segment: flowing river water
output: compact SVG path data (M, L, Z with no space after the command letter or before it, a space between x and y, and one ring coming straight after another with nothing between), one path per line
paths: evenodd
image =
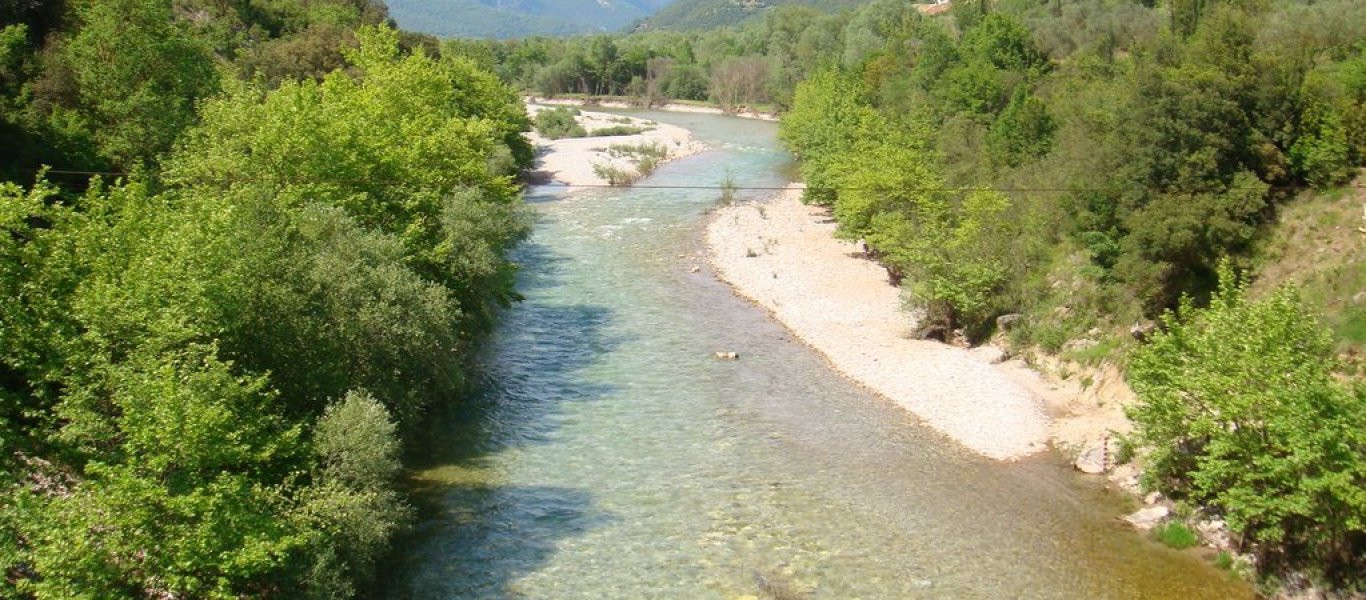
M1191 553L1173 551L1115 524L1129 504L1050 454L1007 465L972 456L886 401L844 380L762 311L737 298L702 265L700 228L719 194L706 190L616 189L560 192L540 187L529 197L538 219L533 237L516 250L523 302L509 310L483 358L483 392L448 415L434 416L431 446L414 475L421 521L392 577L390 597L422 599L529 598L831 598L1250 598L1249 590ZM715 185L729 177L741 185L782 185L790 157L779 149L774 124L708 115L631 113L684 126L715 150L662 166L644 185ZM718 350L739 352L739 361L715 361Z

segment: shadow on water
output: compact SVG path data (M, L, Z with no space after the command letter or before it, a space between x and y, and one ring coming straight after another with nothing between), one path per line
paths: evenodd
M557 550L558 541L581 535L609 522L613 517L595 506L591 497L586 491L555 487L457 485L448 487L441 493L443 510L427 515L411 536L421 542L407 544L413 551L391 577L394 586L383 593L384 597L396 600L487 598L516 598L515 580L541 568Z
M598 305L558 301L556 288L565 285L562 266L570 259L530 240L516 249L514 257L523 267L517 287L527 299L507 310L478 362L475 391L468 397L433 411L409 452L412 469L405 486L418 511L416 527L398 543L377 596L400 599L518 597L510 583L542 566L554 554L557 541L580 535L612 519L608 513L596 507L589 491L561 487L502 485L496 466L497 454L531 445L553 443L562 423L565 403L595 401L615 392L615 386L594 382L583 371L622 342L607 332L614 318L611 309Z
M615 391L615 386L582 379L580 373L602 353L609 352L621 342L601 334L601 330L611 319L611 311L603 307L587 305L561 306L528 301L516 307L514 319L534 322L498 343L500 360L481 368L478 388L472 396L433 413L410 463L418 471L449 465L477 466L489 456L513 447L552 442L561 422L563 403L588 402L605 397Z
M619 346L623 340L606 332L614 318L612 310L600 305L559 303L550 298L553 289L563 285L562 266L570 259L530 240L516 249L515 258L523 267L517 286L526 299L506 311L479 359L474 374L476 387L468 397L441 407L429 414L408 461L416 472L449 465L466 465L511 447L552 441L558 427L561 406L567 402L589 402L615 392L615 386L585 379L583 370Z

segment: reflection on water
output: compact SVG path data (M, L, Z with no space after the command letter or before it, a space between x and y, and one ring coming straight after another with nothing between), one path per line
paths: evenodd
M703 271L696 241L701 216L716 200L715 192L637 189L584 192L534 204L540 219L533 239L517 250L525 301L508 312L484 359L484 392L445 415L435 416L427 464L412 477L424 515L391 586L393 598L1182 598L1248 597L1248 591L1190 555L1167 550L1114 524L1123 502L1048 456L1008 466L970 456L894 407L835 376L819 357ZM648 182L659 184L717 184L730 175L740 185L775 186L788 159L776 149L774 125L703 115L651 115L692 129L718 150L664 166ZM741 361L715 361L716 350L738 351Z

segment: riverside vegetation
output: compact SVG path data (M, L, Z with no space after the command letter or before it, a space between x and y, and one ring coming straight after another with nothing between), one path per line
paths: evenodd
M335 598L362 595L410 511L395 485L403 439L426 411L463 394L470 353L500 307L516 299L505 250L527 233L513 176L531 160L524 107L509 87L464 59L412 51L409 38L384 25L383 7L366 1L233 3L153 0L6 3L0 33L0 176L0 497L0 596L11 598ZM43 163L69 170L123 172L109 177L47 171Z
M783 124L783 137L801 159L810 201L831 206L844 236L864 239L892 272L906 276L906 299L931 328L962 329L973 339L990 335L997 314L1026 313L1015 341L1054 345L1097 326L1122 330L1141 318L1162 316L1163 331L1133 353L1129 375L1139 399L1129 411L1145 454L1146 484L1190 507L1223 517L1269 581L1296 570L1342 590L1359 589L1366 551L1366 470L1366 385L1335 355L1332 337L1290 286L1252 300L1234 272L1252 270L1257 243L1274 229L1277 211L1303 188L1326 189L1349 182L1366 159L1366 45L1366 9L1358 3L1172 3L1158 8L1120 2L1047 5L960 3L949 19L924 19L907 9L887 19L880 48L819 69L798 85ZM1360 307L1337 323L1346 348L1359 348ZM893 3L874 3L868 10L897 11ZM1063 38L1059 23L1076 25Z
M1139 319L1160 318L1164 328L1131 353L1130 378L1141 400L1131 409L1150 486L1226 519L1267 580L1300 571L1347 591L1361 590L1366 552L1366 397L1359 375L1366 310L1315 282L1308 307L1292 288L1243 284L1267 253L1296 254L1280 223L1305 205L1330 206L1366 159L1366 6L1354 0L1285 3L1178 0L964 0L942 17L926 18L905 2L879 0L837 15L783 6L754 23L705 31L506 41L438 40L389 30L383 6L368 0L230 3L184 0L76 0L9 3L0 12L0 279L0 495L0 595L22 597L346 597L360 593L409 512L393 484L403 437L435 403L461 397L471 351L502 305L517 299L504 251L526 233L512 176L533 158L522 132L530 127L514 88L549 94L630 94L647 106L665 99L710 100L729 110L762 104L784 109L783 138L800 160L811 202L831 206L844 236L864 240L905 283L910 305L939 327L985 338L999 313L1024 312L1015 340L1056 350L1093 328L1122 331ZM1359 292L1360 266L1347 263L1332 279Z
M1350 0L1284 3L1170 0L962 1L945 16L925 17L910 3L880 0L833 16L795 5L772 9L758 22L707 31L648 31L621 36L450 43L519 87L547 95L628 95L644 106L668 100L711 100L727 110L764 103L783 109L782 138L800 159L809 202L831 207L843 237L861 240L904 286L909 307L924 315L925 335L960 330L976 341L993 335L998 314L1024 314L1009 335L1016 344L1059 353L1074 339L1114 333L1072 353L1078 361L1132 354L1129 377L1140 399L1130 410L1147 482L1184 506L1227 519L1240 549L1253 554L1269 586L1287 573L1300 573L1350 592L1366 584L1366 442L1361 435L1366 399L1360 377L1366 316L1361 296L1360 194L1349 187L1366 158L1366 5ZM1290 228L1342 239L1345 255L1298 248ZM1158 320L1160 332L1139 348L1127 330L1146 320ZM1304 293L1299 292L1277 259L1307 263ZM1318 210L1320 225L1304 226L1308 210Z

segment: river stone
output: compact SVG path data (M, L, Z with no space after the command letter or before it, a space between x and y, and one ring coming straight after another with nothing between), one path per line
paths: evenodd
M1209 545L1219 549L1228 549L1232 547L1232 541L1228 530L1227 523L1221 519L1211 519L1199 521L1195 524L1195 528L1202 541Z
M1011 313L996 317L996 324L998 329L1002 331L1007 331L1014 327L1023 317L1023 315L1018 313Z
M1129 328L1129 332L1132 338L1140 342L1145 341L1151 337L1157 330L1157 323L1153 321L1144 321L1135 324Z
M1074 467L1078 470L1090 474L1103 474L1106 470L1106 452L1103 445L1093 445L1085 448L1074 463Z
M1169 516L1170 512L1168 507L1161 505L1157 505L1144 508L1124 517L1123 520L1129 523L1138 530L1147 530L1151 529L1160 523Z

